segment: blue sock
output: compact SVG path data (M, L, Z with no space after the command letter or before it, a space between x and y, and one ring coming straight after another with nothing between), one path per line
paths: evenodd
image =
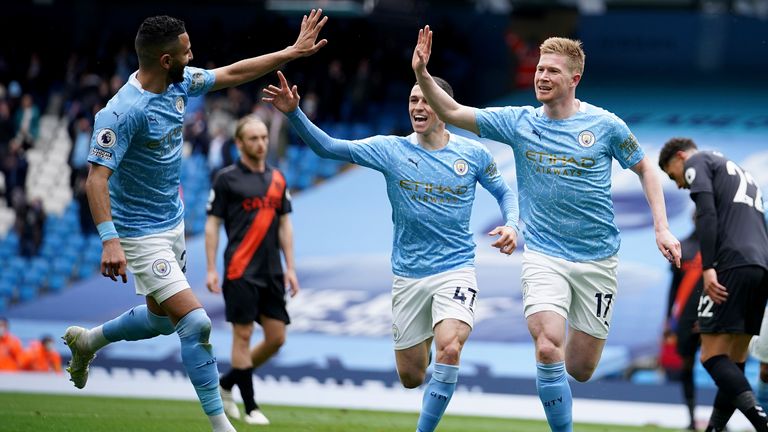
M434 431L442 417L451 399L455 389L458 376L459 366L437 363L435 363L432 376L424 391L422 408L417 425L417 432L430 432Z
M175 330L173 325L168 317L156 315L149 311L146 305L141 305L135 307L116 318L103 324L102 329L104 337L110 342L114 342L123 340L128 341L134 341L148 339L157 336L161 334L166 335L172 334Z
M537 390L543 405L548 423L552 432L572 432L573 428L572 417L572 395L565 371L565 363L561 362L550 364L537 363Z
M204 412L209 416L223 413L223 406L219 391L219 377L213 350L209 340L211 328L211 322L205 311L201 308L192 311L182 318L175 327L181 342L181 352L182 362L189 377L196 391Z
M764 382L760 379L758 379L756 391L756 398L759 406L763 408L764 412L768 407L768 383Z

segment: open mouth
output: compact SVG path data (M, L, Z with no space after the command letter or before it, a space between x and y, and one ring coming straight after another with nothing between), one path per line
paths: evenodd
M414 115L413 118L414 123L419 124L423 124L427 122L427 116L423 115Z

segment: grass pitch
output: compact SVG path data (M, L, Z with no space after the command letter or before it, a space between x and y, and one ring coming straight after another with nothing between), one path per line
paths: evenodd
M209 424L197 402L188 401L15 393L0 393L0 432L48 431L65 432L131 431L136 432L210 432ZM288 432L414 432L418 415L414 413L402 413L263 405L262 409L271 421L269 426L253 426L237 421L232 422L239 431ZM549 432L546 422L536 421L448 415L440 422L438 432ZM674 430L666 428L579 424L574 428L580 432L628 432L633 431L666 432Z

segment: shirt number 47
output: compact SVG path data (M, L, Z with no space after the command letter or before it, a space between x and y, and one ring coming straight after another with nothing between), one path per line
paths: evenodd
M471 312L472 311L476 300L477 290L473 288L466 287L456 287L453 299L459 302L463 305L466 305L466 303L468 296L472 296L469 299L469 303L467 306ZM465 295L464 291L469 292Z

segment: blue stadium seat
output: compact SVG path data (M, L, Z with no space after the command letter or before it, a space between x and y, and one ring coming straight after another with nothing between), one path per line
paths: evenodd
M18 236L15 231L12 230L7 233L5 237L2 241L10 250L18 251L19 245L19 240Z
M10 267L10 263L6 263L5 267L3 267L3 272L0 273L0 281L6 281L11 284L14 285L18 284L20 281L23 273L19 271L15 270L12 271Z
M16 283L4 278L0 278L0 298L5 299L10 299L13 295L16 288Z
M79 279L84 279L89 277L96 273L98 266L98 261L94 262L85 260L86 256L82 255L80 260L77 264L76 269L76 277Z
M21 276L22 275L29 270L29 261L22 257L18 256L14 256L9 259L7 264L7 268L10 273L14 273Z
M287 145L285 152L285 158L289 166L296 166L301 158L302 152L303 147L298 145Z
M65 287L66 283L66 277L63 275L54 273L48 277L46 285L48 290L55 293L61 291Z
M60 275L68 279L72 274L74 269L75 259L70 256L62 255L54 258L52 268L52 275Z
M300 190L306 189L311 186L314 178L314 173L305 170L298 173L294 186L296 188Z
M38 285L22 285L19 290L19 301L26 302L37 298L39 289Z
M6 260L13 256L15 256L18 252L18 247L14 248L10 243L0 242L0 261Z

